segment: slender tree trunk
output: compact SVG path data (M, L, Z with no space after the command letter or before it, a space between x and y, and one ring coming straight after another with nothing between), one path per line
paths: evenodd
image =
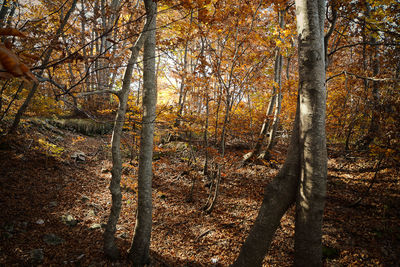
M372 98L371 119L370 124L366 138L365 137L364 147L368 147L371 142L373 141L379 130L379 103L380 99L379 88L379 81L372 81ZM379 55L378 48L376 44L377 40L371 36L370 41L373 47L372 64L372 68L373 76L376 77L379 73L380 66L379 63Z
M273 110L274 104L276 97L275 92L276 94L276 89L274 86L273 89L272 95L270 101L268 105L267 111L262 125L261 130L258 136L257 141L252 151L244 155L243 162L244 163L251 159L252 157L257 155L261 152L262 146L263 144L269 128L270 126L271 119L270 118L272 114Z
M269 155L269 153L273 148L276 142L275 140L276 136L276 133L278 129L279 123L279 117L281 109L281 102L282 98L280 88L278 90L278 95L275 101L276 101L275 106L274 116L270 129L268 133L268 137L266 145L266 149L264 153L264 155Z
M3 113L1 114L0 118L0 122L2 121L7 114L11 107L13 103L17 98L18 96L24 88L25 81L22 81L19 86L16 92L13 97L9 102ZM0 113L2 109L2 97L0 94ZM5 86L8 84L6 82L3 86L3 87ZM3 88L2 89L1 95L3 92Z
M296 0L296 8L299 55L299 88L300 110L300 143L302 147L301 160L301 170L296 205L295 253L295 266L322 266L322 222L326 191L327 161L325 126L326 101L325 76L324 37L325 0Z
M80 13L81 19L81 38L82 54L84 58L84 70L83 75L86 76L85 81L82 85L82 91L85 92L89 92L90 90L90 81L91 75L88 73L90 73L88 59L88 50L86 47L82 47L86 44L86 37L85 33L87 32L86 27L86 23L85 2L87 0L81 0L81 9ZM84 101L85 105L91 101L91 96L85 96ZM92 42L89 48L89 54L90 52L90 48L93 44Z
M174 126L177 127L180 125L183 113L185 103L186 99L186 87L185 82L186 84L187 68L187 61L188 54L189 37L188 35L185 44L185 46L183 62L183 72L181 80L180 88L179 92L178 109L177 117L175 121ZM191 12L190 22L189 33L192 24L193 18L193 9Z
M222 96L221 87L219 84L219 89L217 93L218 94L217 101L217 106L215 114L215 124L214 139L214 143L217 144L218 142L218 136L219 114L222 100Z
M228 90L226 98L226 105L225 109L224 122L222 127L221 140L220 147L221 155L223 158L225 154L226 140L226 133L229 122L230 117L231 103L231 96Z
M259 156L264 157L272 147L272 144L274 140L276 130L279 122L278 117L280 112L281 94L281 83L282 57L281 52L279 47L277 47L275 53L274 76L274 81L278 86L273 86L272 94L262 126L261 130L254 148L252 151L244 156L243 164L254 156ZM284 27L284 14L287 10L281 10L278 14L278 24L280 25L280 29ZM261 153L262 147L266 138L268 136L267 150Z
M372 98L370 110L371 110L371 118L367 133L366 134L359 143L361 149L367 149L377 134L379 130L379 111L378 109L380 96L379 93L379 82L375 81L372 81ZM377 41L376 38L371 35L369 37L369 41L373 49L370 62L371 61L372 73L375 78L379 73L379 57L378 48L376 44ZM366 57L366 45L364 45L363 52L363 61L364 71L367 71L368 67ZM366 2L366 12L365 16L368 18L370 16L371 8L368 2ZM366 94L369 90L370 82L365 79L364 81ZM367 29L364 25L364 31ZM366 40L367 38L365 35L364 37Z
M266 152L264 152L265 155L269 155L269 151L271 151L275 143L276 132L279 124L279 117L281 109L281 104L282 96L281 92L282 78L282 69L283 59L280 48L277 49L275 60L274 73L274 81L277 85L276 92L275 104L274 113L273 119L271 123L271 126L268 132L268 137L266 147ZM279 13L279 17L278 19L280 28L283 29L285 25L285 21L284 17L286 10L281 10Z
M29 93L21 107L19 108L12 124L9 130L9 134L11 134L15 132L16 131L23 114L24 114L39 85L38 83L35 83L32 87ZM53 39L53 42L58 40L57 39L62 33L67 23L69 18L73 12L76 6L77 2L77 0L73 0L73 1L70 8L64 17L56 33L56 38ZM53 47L51 43L50 45L44 53L42 62L42 66L45 67L49 61L53 50ZM39 76L42 76L44 69L41 69L38 73Z
M208 174L208 169L209 155L208 151L209 145L208 133L209 123L209 99L208 90L206 93L206 119L204 129L204 137L205 155L205 161L203 170L203 174L206 175Z
M104 234L104 252L106 256L114 260L119 258L119 252L115 242L115 238L116 226L119 218L121 207L121 200L122 198L120 184L122 168L122 162L120 148L120 141L125 118L128 98L130 90L131 79L134 66L136 63L140 50L144 43L148 33L147 29L149 28L149 22L147 21L140 36L131 50L131 55L124 75L122 88L118 95L120 103L115 120L112 138L112 160L113 164L112 171L112 179L109 187L112 195L112 204L110 214Z
M145 4L147 16L149 23L148 35L145 41L144 50L144 66L143 75L144 79L143 92L143 113L139 160L138 183L138 204L136 222L133 240L129 253L129 259L133 262L133 266L143 266L150 262L149 252L152 224L152 161L153 149L154 123L156 116L157 91L156 84L155 56L156 40L156 19L157 5L155 1L151 0L145 0Z
M249 128L250 132L253 132L253 116L252 107L252 103L250 95L250 93L247 93L247 98L249 113ZM251 136L250 136L252 144L254 142L254 138L252 134Z
M100 49L99 51L102 56L98 60L98 90L111 89L111 76L110 61L104 57L108 54L111 54L113 45L108 39L111 38L112 28L117 22L119 12L120 0L112 0L110 4L108 0L101 0L100 7L101 16L102 22L102 31L100 41ZM105 95L98 96L100 101L103 106L109 102L108 95L104 94Z

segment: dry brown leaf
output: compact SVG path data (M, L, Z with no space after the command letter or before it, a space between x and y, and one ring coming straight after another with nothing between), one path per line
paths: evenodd
M20 77L25 78L29 81L37 82L36 77L32 74L27 66L21 62L19 58L12 50L8 48L10 46L5 44L0 43L0 78L8 79L14 77Z
M26 38L26 35L22 32L14 28L0 28L0 35L5 36L16 36L24 38Z

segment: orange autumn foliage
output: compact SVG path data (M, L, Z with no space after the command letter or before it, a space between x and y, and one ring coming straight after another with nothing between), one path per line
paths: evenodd
M0 35L3 36L16 36L24 38L27 36L22 32L16 29L12 28L0 28Z
M7 79L15 77L20 77L25 80L29 81L38 82L36 78L30 70L25 64L21 62L20 58L12 51L12 43L7 39L4 43L0 43L0 79ZM25 37L25 34L15 29L11 28L4 28L0 30L0 35Z

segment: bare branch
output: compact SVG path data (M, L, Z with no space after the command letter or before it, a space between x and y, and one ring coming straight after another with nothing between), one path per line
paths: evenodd
M348 75L353 76L357 78L371 81L380 82L386 82L399 81L399 79L393 78L385 78L367 77L363 76L352 73L345 71L341 71L343 72L334 75L326 79L326 83L327 82L333 79L342 75Z
M38 76L40 75L35 75L38 81L41 82L48 82L52 84L58 88L62 90L65 90L66 89L66 85L63 85L58 83L52 79L44 77Z
M83 97L91 95L104 94L113 94L117 96L118 97L120 97L120 92L122 91L118 90L113 90L107 89L105 90L100 90L88 92L84 92L77 95L77 97Z
M365 42L357 42L359 43L355 43L341 46L336 48L328 53L328 56L330 56L338 51L343 49L357 46L362 45L379 46L381 45L386 46L399 46L400 44L398 43L387 43L383 42L379 43Z

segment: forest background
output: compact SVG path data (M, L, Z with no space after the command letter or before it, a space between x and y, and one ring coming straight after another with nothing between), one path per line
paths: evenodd
M182 173L199 167L206 184L211 179L216 190L210 193L210 200L216 200L219 179L229 179L234 161L239 162L238 168L254 164L274 168L282 163L279 155L290 137L296 110L298 81L298 64L295 7L291 1L238 1L204 0L200 1L158 1L156 49L155 57L158 97L155 124L155 157L163 157L166 144L184 142L187 153L181 157L188 167ZM50 126L69 128L87 134L111 134L121 97L117 92L123 88L125 71L129 64L132 49L145 24L145 13L142 1L73 0L67 1L4 1L0 10L0 18L2 42L0 46L0 119L3 144L30 132L21 129L29 128L35 118ZM347 1L333 0L327 2L324 43L325 47L327 102L326 127L328 150L332 158L338 156L353 160L362 155L367 168L371 168L371 178L365 179L367 196L383 167L398 169L400 157L400 101L398 84L400 71L399 31L400 7L398 1ZM143 61L138 59L132 70L122 133L123 168L137 165L143 117ZM45 137L35 139L33 148L51 157L64 158L64 148ZM137 192L137 182L132 174L122 179L123 186ZM200 174L189 173L190 181ZM214 203L204 209L211 213ZM125 201L134 196L123 196ZM211 173L219 177L210 179ZM182 148L172 147L174 151Z

